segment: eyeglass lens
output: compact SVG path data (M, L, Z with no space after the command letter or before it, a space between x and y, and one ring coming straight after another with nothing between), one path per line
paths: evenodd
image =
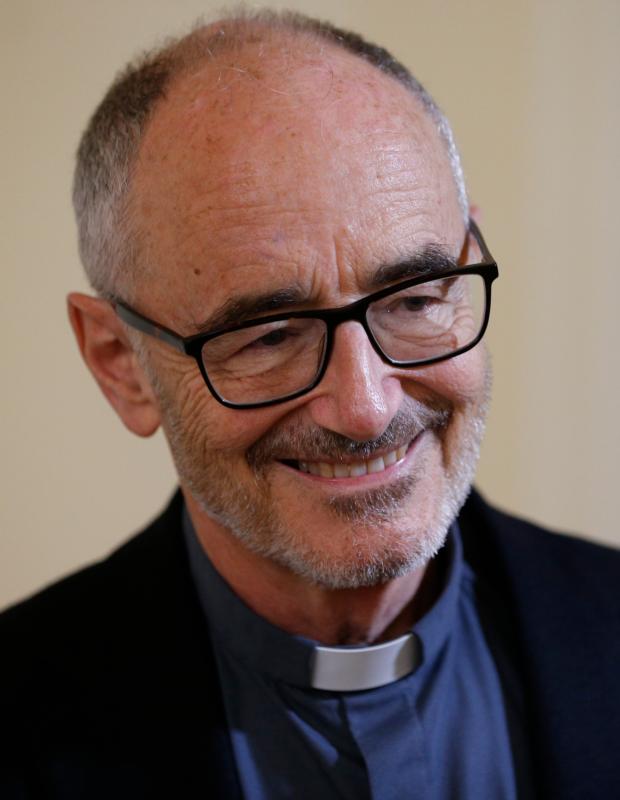
M387 357L394 361L407 362L422 361L455 352L473 341L478 335L484 320L486 290L483 278L478 275L459 275L439 279L410 287L373 303L368 309L367 320L378 344Z
M221 398L231 403L246 404L265 402L288 396L312 385L321 369L326 350L328 329L325 321L317 318L290 318L228 332L206 342L202 350L202 359L211 384ZM457 275L429 281L393 293L370 304L366 316L368 325L380 349L391 360L411 365L416 362L451 354L470 344L477 338L484 321L486 292L484 280L480 275Z

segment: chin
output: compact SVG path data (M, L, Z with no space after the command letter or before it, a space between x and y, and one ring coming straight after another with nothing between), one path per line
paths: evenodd
M241 519L221 518L216 520L249 549L308 582L327 589L353 589L383 585L396 578L423 569L444 545L448 530L460 507L450 500L446 502L437 492L425 492L416 480L411 478L382 489L352 495L331 497L306 509L298 506L276 514L277 504L267 504L268 513L261 515L255 505L252 525L239 524Z
M333 495L317 503L317 497L308 509L292 508L290 514L284 514L278 531L273 530L269 542L245 539L247 545L312 583L331 589L349 589L382 585L403 575L424 569L444 545L450 527L456 518L470 491L475 458L459 459L456 474L448 474L437 465L426 462L427 470L407 475L385 486L357 493ZM299 523L305 519L311 520L310 524Z
M274 560L308 582L326 589L338 590L380 586L407 574L417 572L425 567L445 542L445 534L413 536L408 539L399 536L399 541L381 541L381 547L377 548L376 531L368 536L356 536L347 548L338 548L338 552L310 551L298 548L270 554Z

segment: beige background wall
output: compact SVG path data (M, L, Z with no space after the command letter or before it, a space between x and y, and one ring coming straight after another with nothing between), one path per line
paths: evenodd
M489 338L495 365L495 396L478 484L489 497L509 510L601 540L620 543L615 511L620 435L618 431L620 266L617 253L620 171L620 3L614 0L383 0L379 2L300 0L286 4L356 29L394 50L421 78L453 120L474 199L483 207L483 229L501 268ZM175 484L163 439L137 440L124 431L81 364L66 321L64 296L69 289L85 287L78 263L69 197L73 154L81 129L115 72L133 53L214 8L210 3L193 0L2 0L0 7L0 79L2 83L0 248L2 256L0 429L1 433L0 606L85 562L101 556L157 511Z

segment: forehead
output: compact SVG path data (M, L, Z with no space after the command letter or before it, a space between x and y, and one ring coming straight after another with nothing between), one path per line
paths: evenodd
M260 43L201 66L175 83L149 123L140 148L132 185L132 210L140 235L139 246L148 263L150 280L137 293L151 309L161 309L168 322L186 325L189 318L199 319L226 296L240 289L281 289L292 282L306 286L311 300L333 302L337 295L355 294L358 270L379 266L382 260L398 257L404 246L456 242L462 234L455 189L445 149L429 117L405 87L354 56L329 47L300 52L289 46Z

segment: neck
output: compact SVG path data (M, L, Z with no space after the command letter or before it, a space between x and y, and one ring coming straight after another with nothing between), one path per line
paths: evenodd
M292 634L304 636L327 645L370 644L393 639L407 632L429 609L438 594L439 579L435 562L381 585L346 589L330 589L311 583L282 566L249 550L234 536L207 516L189 493L185 493L186 503L197 537L214 567L239 597L255 612L274 625Z

